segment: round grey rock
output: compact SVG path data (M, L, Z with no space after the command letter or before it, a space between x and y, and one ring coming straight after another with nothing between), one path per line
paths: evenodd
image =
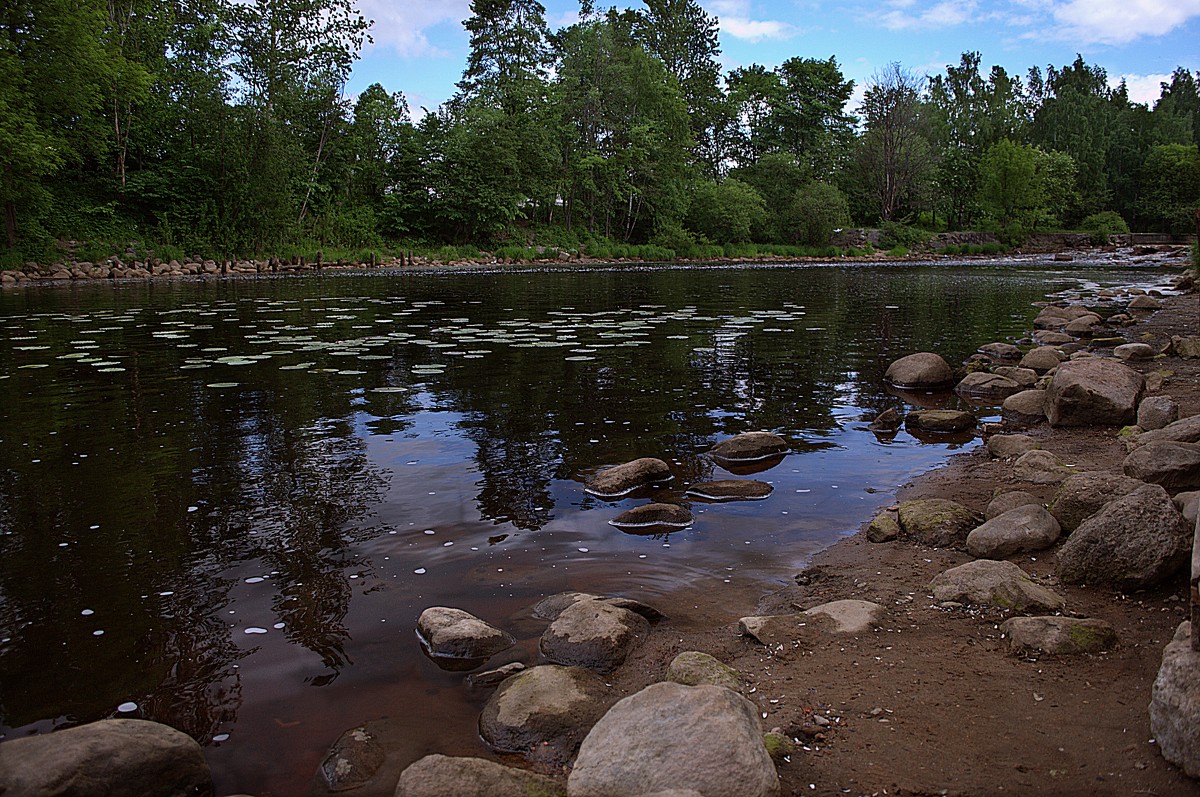
M931 547L959 548L964 547L968 533L980 523L980 519L966 507L959 503L945 499L922 499L900 503L898 513L899 523L905 535Z
M928 352L919 352L901 358L890 364L885 373L884 379L896 387L914 389L928 389L947 388L954 383L954 372L939 354Z
M496 750L524 754L540 761L567 762L591 727L611 703L612 693L599 676L584 668L543 665L531 668L504 681L483 707L479 722L480 732L484 740Z
M542 635L539 647L545 657L556 664L584 667L601 672L609 672L622 664L628 655L650 632L649 622L639 614L598 600L580 600L562 610Z
M1045 419L1045 405L1046 390L1040 389L1029 389L1014 394L1005 399L1002 404L1002 410L1004 417L1022 423L1036 422Z
M652 685L616 704L594 727L583 742L568 781L569 797L622 797L672 789L694 789L702 794L729 797L776 797L780 787L774 764L765 749L756 706L730 689L714 686L686 686L665 682Z
M1043 374L1059 366L1065 358L1058 349L1050 346L1041 346L1026 353L1020 362L1019 367L1031 369L1039 374Z
M515 640L511 635L460 609L445 607L431 607L424 610L418 618L417 631L423 645L430 656L463 659L486 659L515 645Z
M1040 616L1036 617L1013 617L1001 624L1000 630L1005 636L1010 652L1017 654L1033 651L1040 651L1057 655L1075 655L1097 653L1112 649L1118 641L1117 633L1110 623L1096 619L1086 619L1057 616Z
M987 450L991 456L1000 459L1012 459L1020 456L1029 451L1040 448L1040 444L1032 437L1022 434L1010 434L1008 435L994 435L988 439Z
M1165 427L1179 419L1179 406L1170 396L1151 396L1143 399L1138 407L1136 425L1144 430L1157 430Z
M1041 506L1042 502L1038 497L1028 492L1016 490L997 493L986 507L984 514L985 520L990 520L1018 507L1029 505Z
M727 479L695 483L686 490L686 494L705 499L716 501L753 500L761 500L770 496L774 488L768 483L759 480L741 479Z
M955 392L966 397L982 399L1003 399L1021 390L1022 386L1015 381L1004 376L992 373L980 372L974 372L965 376L955 388Z
M1063 465L1057 456L1051 452L1040 449L1035 449L1027 452L1016 459L1013 466L1013 474L1018 479L1036 484L1053 484L1061 482L1073 474L1072 470Z
M25 797L187 797L212 794L214 790L211 774L200 745L183 733L160 723L133 719L110 719L90 723L50 734L21 737L0 743L0 794Z
M1011 562L981 559L952 568L936 576L929 585L935 601L994 606L1023 613L1042 613L1059 611L1065 606L1065 600L1051 590L1036 583L1019 567Z
M1116 346L1113 350L1113 354L1119 359L1127 361L1137 361L1153 359L1157 353L1152 347L1144 343L1129 343Z
M1044 508L1038 505L1028 504L1011 510L980 525L968 535L966 543L968 553L978 558L989 559L1002 559L1016 553L1039 551L1050 547L1057 541L1061 533L1058 521Z
M410 765L401 773L394 797L532 797L566 797L566 788L549 777L524 770L507 767L486 759L463 757L450 757L436 754L424 757Z

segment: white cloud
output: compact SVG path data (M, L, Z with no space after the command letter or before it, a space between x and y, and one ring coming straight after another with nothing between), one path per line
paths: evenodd
M958 26L976 18L977 2L973 0L962 2L955 0L944 0L922 10L918 9L912 0L895 0L888 4L894 8L880 17L884 26L892 30L935 29Z
M1131 102L1146 104L1152 108L1161 96L1161 84L1171 82L1171 74L1150 74L1146 75L1126 74L1114 77L1110 76L1110 84L1115 88L1123 78L1126 82L1127 89Z
M1200 0L1072 0L1053 7L1053 16L1064 28L1061 32L1064 37L1092 43L1109 44L1124 44L1143 37L1164 35L1200 14Z
M719 17L719 24L722 31L736 38L752 42L756 42L766 39L785 39L790 38L796 34L796 29L788 23L772 20L752 20L731 16Z
M375 21L370 31L376 47L387 47L395 51L399 56L407 58L432 57L446 57L448 53L430 42L426 34L430 28L448 22L456 24L470 16L469 0L443 0L439 2L427 2L423 0L359 0L358 4L364 16Z

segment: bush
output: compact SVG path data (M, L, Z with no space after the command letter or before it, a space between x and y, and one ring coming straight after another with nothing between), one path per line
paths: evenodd
M767 215L766 204L761 194L751 186L736 179L727 179L721 183L703 182L694 186L686 221L686 228L698 238L720 243L749 241L754 230L762 229ZM682 251L676 246L676 252L683 256Z
M1092 243L1102 245L1107 243L1110 235L1119 234L1127 234L1131 231L1124 219L1116 211L1106 211L1086 217L1080 224L1080 229L1091 234Z
M813 246L824 246L830 244L836 229L850 225L849 203L838 187L818 182L812 182L796 191L782 221L786 237L798 243Z
M921 248L927 244L931 236L927 231L897 221L885 221L881 227L882 233L880 243L881 247L889 250L899 247L908 249Z

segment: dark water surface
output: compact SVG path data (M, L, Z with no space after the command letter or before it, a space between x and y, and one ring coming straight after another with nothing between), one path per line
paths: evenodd
M479 752L474 726L478 707L461 687L461 674L443 673L419 652L414 619L427 605L456 605L515 632L528 654L540 632L527 611L541 596L568 589L630 595L686 618L672 596L701 591L716 604L759 594L793 574L811 554L859 527L899 484L944 461L951 444L876 440L860 420L899 402L884 391L882 373L893 359L918 350L936 350L956 365L981 344L1024 334L1038 301L1050 292L1114 284L1156 284L1157 274L1032 262L965 266L794 267L453 274L439 273L69 286L0 293L0 733L10 738L116 715L156 719L186 731L205 744L220 792L305 793L322 755L345 729L389 717L411 760L431 751ZM783 462L758 475L776 488L767 501L692 505L697 522L666 537L624 534L606 521L647 497L607 501L583 493L581 479L598 468L646 455L671 461L677 486L730 475L702 454L720 438L759 428L785 435L794 445Z

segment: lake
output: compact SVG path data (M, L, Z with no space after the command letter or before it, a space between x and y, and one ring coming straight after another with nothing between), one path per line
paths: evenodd
M482 754L474 728L480 700L421 653L414 631L417 614L430 605L458 606L514 633L522 644L496 660L535 659L538 626L528 612L543 595L578 590L636 597L684 620L730 622L804 566L807 557L859 528L904 483L970 443L875 437L862 420L903 402L888 393L881 378L891 360L919 350L937 351L955 366L984 343L1026 335L1037 300L1110 285L1162 285L1158 270L1028 260L960 265L842 265L476 272L385 272L219 281L158 281L38 287L0 294L0 734L9 738L114 716L155 719L186 731L206 746L219 792L304 794L323 755L342 732L370 720L389 717L410 761L430 751ZM717 504L688 500L697 522L671 534L625 534L607 521L650 498L679 502L688 483L731 475L704 455L716 441L749 430L772 430L791 441L788 457L754 476L775 487L768 500ZM667 490L612 501L585 494L581 482L600 468L644 456L666 459L676 477Z

